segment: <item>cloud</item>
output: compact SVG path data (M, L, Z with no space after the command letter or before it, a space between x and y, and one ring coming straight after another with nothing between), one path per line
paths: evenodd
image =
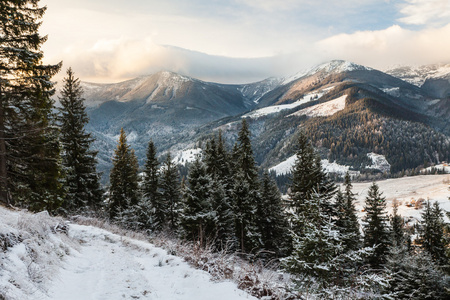
M368 31L356 32L352 34L341 34L319 41L316 46L319 52L326 52L328 57L340 58L350 60L378 68L384 68L391 65L398 64L426 64L450 61L450 38L450 24L439 28L430 28L417 31L408 30L396 25L390 27L386 29L377 31Z
M417 25L423 25L427 24L438 25L442 25L443 23L447 23L450 18L450 0L406 0L407 3L403 5L399 12L406 16L401 18L400 17L399 21L406 24Z

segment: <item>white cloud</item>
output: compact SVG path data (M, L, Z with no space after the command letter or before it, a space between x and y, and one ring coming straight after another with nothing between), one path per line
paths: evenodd
M391 65L398 64L426 64L450 61L450 24L439 28L430 28L417 31L408 30L396 25L390 27L386 29L377 31L366 31L356 32L352 34L340 34L323 40L317 43L316 46L319 52L326 53L325 57L332 58L340 58L350 60L377 68L384 68Z
M434 24L438 24L447 23L450 18L450 0L406 0L407 3L403 5L400 11L405 17L400 18L399 21L408 24L417 25Z

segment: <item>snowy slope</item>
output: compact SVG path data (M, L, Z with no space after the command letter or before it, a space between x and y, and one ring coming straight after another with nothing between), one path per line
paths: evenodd
M189 163L194 161L197 157L201 157L202 153L202 149L200 148L196 148L194 149L188 149L181 151L179 151L171 161L175 164L186 165L186 163Z
M385 71L388 74L401 79L419 87L422 86L427 79L432 79L445 78L450 79L450 64L432 64L434 65L414 66L400 66L391 68Z
M333 100L310 107L300 110L288 116L293 116L306 115L311 117L324 116L329 116L334 114L339 111L343 110L345 107L345 102L347 95L343 95L343 96Z
M340 165L334 162L330 162L326 159L321 160L322 169L328 173L334 173L336 174L345 175L348 171L351 176L355 176L359 175L359 171L350 171L348 166ZM269 169L269 171L274 171L277 175L281 175L290 174L293 166L296 160L296 155L294 155L277 165Z
M169 254L165 251L147 242L115 234L99 228L72 224L68 225L68 236L59 230L65 224L59 219L50 218L45 212L35 215L23 212L14 212L0 207L0 245L7 250L0 252L0 299L12 300L33 299L75 300L86 299L160 299L169 300L196 299L202 300L257 299L238 289L232 282L212 282L209 273L192 268L180 258Z
M318 99L331 90L334 87L329 87L324 89L313 92L306 95L294 102L290 104L275 105L266 107L252 111L242 116L244 118L248 117L251 118L257 118L280 112L280 111L288 109L292 109L301 105L309 102Z

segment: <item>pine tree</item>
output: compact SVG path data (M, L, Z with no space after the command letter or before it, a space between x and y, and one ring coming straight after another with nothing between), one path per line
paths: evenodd
M260 228L262 242L264 249L272 253L270 256L276 256L280 257L287 254L290 249L290 238L288 232L288 228L287 218L282 200L281 195L274 181L269 176L266 171L263 176L261 187L261 200L258 204L258 210L257 214L258 218L257 222Z
M208 238L213 238L215 213L213 209L210 195L211 191L210 186L212 179L207 173L206 166L197 158L190 167L186 185L185 186L183 196L183 208L180 220L181 225L184 231L184 235L189 239L195 241L199 241L200 245L204 246Z
M111 219L116 219L116 217L120 218L125 211L138 204L139 199L138 180L138 162L134 152L127 143L125 132L122 127L120 134L119 141L113 157L113 166L110 174L109 205L109 214ZM128 211L127 217L130 215L130 211Z
M437 264L441 265L448 265L448 258L446 257L443 227L444 225L443 214L438 202L434 202L433 207L431 207L430 201L427 201L424 212L422 214L420 241L423 248L430 254L432 258Z
M233 197L236 220L236 236L239 243L239 247L242 252L249 252L259 250L261 246L261 235L257 223L257 206L260 199L259 190L258 175L251 145L250 137L250 133L246 119L243 119L241 128L238 134L237 144L234 155L236 160L235 165L236 169L234 174Z
M393 246L396 246L401 247L405 246L406 238L404 227L404 221L402 216L398 214L398 201L394 200L393 205L393 215L391 216L392 238L392 242Z
M345 189L344 193L337 196L336 201L336 207L337 219L336 224L340 229L343 236L343 241L345 249L350 250L355 250L359 248L360 244L361 234L360 236L359 224L354 203L356 199L352 191L352 186L350 177L348 171L346 174L344 183Z
M43 53L40 48L47 38L39 35L38 31L41 24L40 20L44 15L46 8L38 5L39 0L23 0L21 1L1 1L0 6L0 19L2 20L0 28L0 202L7 204L13 200L16 205L24 206L36 211L44 209L54 211L61 205L64 195L61 184L60 153L57 128L55 124L54 103L50 98L54 93L54 85L50 80L59 70L61 65L42 65Z
M162 197L160 189L159 168L159 163L156 154L156 148L152 140L150 140L148 146L146 156L146 161L144 167L144 173L142 185L143 199L146 203L145 206L150 210L146 212L148 218L147 222L149 226L145 226L155 230L160 230L164 224L168 208Z
M165 221L169 225L170 229L175 230L178 225L180 209L180 192L178 175L178 170L176 166L172 161L170 153L168 153L162 169L160 179L161 179L160 183L162 198L167 208L167 213Z
M367 247L375 247L374 254L369 258L369 262L374 268L378 268L384 263L389 249L390 241L388 219L386 215L386 199L382 195L376 183L373 183L369 189L364 208L366 213L364 220L364 245Z
M96 159L97 151L89 150L93 140L90 134L85 132L85 126L88 122L88 117L86 112L82 95L83 91L80 85L79 79L74 77L73 71L70 67L67 71L67 76L64 80L64 85L62 90L60 99L61 107L59 108L60 114L59 120L61 128L62 162L65 174L64 184L67 190L67 197L63 207L72 212L81 211L88 207L92 209L99 207L101 203L102 193L99 182L99 176L96 170Z

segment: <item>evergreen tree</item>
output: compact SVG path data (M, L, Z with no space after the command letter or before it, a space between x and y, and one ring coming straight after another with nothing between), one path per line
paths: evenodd
M422 214L421 228L420 241L422 246L431 256L434 261L440 265L448 265L448 258L446 257L443 227L444 225L443 214L438 202L434 202L433 207L431 206L430 201L427 201L424 212Z
M213 209L215 213L214 225L215 231L215 244L217 249L222 250L233 250L236 248L237 242L235 235L235 216L232 204L232 200L225 188L225 186L222 181L218 180L217 178L213 178L210 183L209 188L209 202L212 203Z
M144 167L144 173L142 186L144 205L147 209L146 211L148 227L154 230L160 230L165 222L166 216L168 209L167 203L163 200L160 189L159 168L159 163L156 154L156 148L152 140L150 140L148 146L146 156L146 161Z
M364 245L367 247L375 247L374 254L369 259L369 263L375 268L380 267L385 261L390 242L388 219L386 215L386 199L382 195L376 183L373 183L369 189L364 208L366 213L364 220Z
M387 260L385 271L389 280L389 284L385 290L384 296L389 299L449 299L450 295L450 277L442 272L427 253L420 251L416 253L405 251L405 247L393 247Z
M168 153L162 169L160 178L161 182L160 184L162 196L162 200L164 201L167 208L167 213L165 221L169 225L170 229L175 230L177 227L179 219L180 207L180 192L177 166L173 162L170 153Z
M249 252L260 249L261 245L261 235L257 223L257 206L260 200L259 190L258 175L250 139L250 133L246 119L243 119L241 128L238 134L237 144L234 155L236 160L235 165L236 169L234 175L233 196L236 220L236 236L239 243L239 247L242 252Z
M355 250L359 248L360 244L361 234L360 236L359 224L354 203L356 199L352 191L352 186L350 177L347 171L345 178L344 184L345 190L343 194L337 196L336 204L337 220L336 224L340 229L343 236L343 241L345 249L350 250ZM343 197L340 199L338 198Z
M47 38L39 35L38 31L41 24L40 20L45 13L46 7L39 7L38 0L22 0L20 1L1 1L0 6L0 19L2 20L0 28L0 202L7 204L13 200L14 204L24 206L36 211L44 209L53 211L61 205L64 196L61 183L61 175L57 126L55 124L54 103L50 98L54 93L54 85L50 79L59 71L60 65L42 65L43 53L40 48Z
M96 159L97 151L89 150L93 140L90 134L85 132L85 126L88 122L88 117L86 112L82 95L83 91L80 85L79 79L74 77L73 71L70 67L67 71L67 76L64 80L64 85L62 90L60 99L61 107L59 108L60 114L59 120L61 128L62 161L65 175L64 184L67 190L67 195L64 207L70 211L84 210L85 207L95 208L100 206L102 197L102 192L99 182L99 176L96 170Z
M288 232L288 228L287 217L284 211L284 206L282 202L281 195L274 181L269 176L267 172L265 172L262 180L261 189L261 200L258 204L258 210L257 214L258 218L258 224L260 228L262 242L264 249L279 257L287 254L290 249L290 240Z
M138 162L134 152L127 143L125 132L122 127L120 134L119 141L113 157L113 166L110 174L109 205L109 214L111 219L116 219L116 216L120 218L127 209L129 209L138 204L139 199L138 180ZM130 215L130 210L127 215Z
M393 215L391 216L392 238L393 243L391 243L395 246L402 247L404 246L406 241L406 237L404 227L404 221L402 216L398 214L398 202L394 199L393 206Z
M214 230L214 224L215 214L213 210L210 194L211 193L210 184L212 180L210 176L207 173L205 165L197 158L190 167L187 182L184 189L183 198L183 210L180 218L180 222L183 228L186 237L194 241L199 241L201 247L205 245L207 238L212 238Z

